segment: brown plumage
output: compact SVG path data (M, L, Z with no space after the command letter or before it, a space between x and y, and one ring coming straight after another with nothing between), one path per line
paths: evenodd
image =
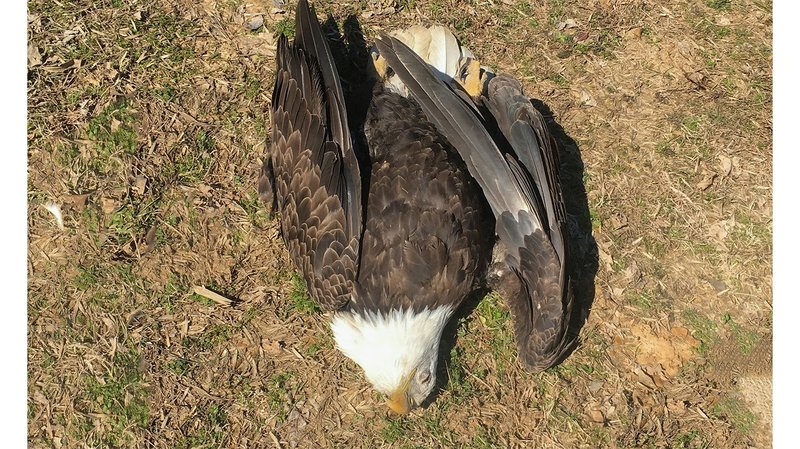
M441 80L441 74L434 74L427 63L398 39L386 35L376 43L380 54L438 129L458 151L481 188L495 216L498 239L488 280L507 299L514 319L516 337L521 358L529 368L536 371L545 369L558 362L573 342L567 333L574 300L570 279L571 263L567 241L566 215L559 177L557 148L540 113L533 108L529 98L523 95L519 82L505 75L495 76L489 72L483 89L472 97L462 91L459 84L468 74L448 84ZM464 68L479 68L468 61Z

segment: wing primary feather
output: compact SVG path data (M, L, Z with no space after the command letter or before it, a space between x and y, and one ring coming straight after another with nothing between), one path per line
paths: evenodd
M340 79L326 38L323 34L314 8L309 5L307 0L300 0L297 7L296 18L296 36L295 43L304 49L314 58L321 73L322 81L327 92L324 97L327 104L327 126L332 140L338 144L343 164L346 193L342 192L340 196L347 220L348 236L360 238L363 226L362 213L362 190L360 170L347 121L347 117Z

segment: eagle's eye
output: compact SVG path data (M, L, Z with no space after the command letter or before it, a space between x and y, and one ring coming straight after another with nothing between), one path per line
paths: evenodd
M418 382L421 384L425 384L429 382L431 378L431 374L429 370L425 369L425 370L420 371L418 375Z

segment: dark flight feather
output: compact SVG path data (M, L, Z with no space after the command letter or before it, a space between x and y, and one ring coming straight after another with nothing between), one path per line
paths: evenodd
M260 196L265 197L271 194L280 214L281 230L295 264L302 273L312 297L325 309L338 309L349 301L358 270L358 256L362 225L360 174L356 160L342 103L341 92L335 72L331 72L332 61L319 31L319 26L305 0L301 0L297 10L298 34L294 44L290 44L284 35L279 38L277 53L277 69L272 106L272 147L267 155L259 184Z

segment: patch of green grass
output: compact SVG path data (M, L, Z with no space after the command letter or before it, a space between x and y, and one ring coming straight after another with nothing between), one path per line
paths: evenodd
M183 376L187 374L190 370L191 364L188 360L181 358L177 358L172 360L171 360L165 364L165 368L179 376Z
M288 409L288 390L292 387L288 384L294 375L293 370L274 374L268 379L266 396L268 404L271 410L278 413L277 420L279 423L283 423L287 417Z
M681 121L681 125L683 129L691 135L695 134L699 131L701 122L699 117L693 116L685 116Z
M628 296L628 300L631 304L645 312L651 311L654 305L654 300L650 292L642 291L630 291L630 294L625 296Z
M483 426L477 426L477 430L473 435L469 443L464 447L471 449L492 449L502 446L492 431Z
M483 298L476 309L479 321L490 331L491 339L489 343L494 357L497 368L497 375L502 376L510 364L515 360L516 354L516 347L512 330L510 313L507 308L502 305L503 299L498 293L492 292Z
M693 336L700 341L700 345L698 349L700 353L706 353L712 345L718 342L719 338L716 324L707 317L692 309L688 309L683 312L683 318L686 323L693 332Z
M107 174L115 165L110 161L111 156L121 153L132 155L137 152L136 134L133 128L134 116L126 100L121 100L112 104L88 122L87 136L96 143L97 154L90 160L90 168L100 174Z
M706 4L710 7L717 10L726 10L730 9L731 4L731 0L706 0Z
M172 163L165 168L166 176L177 179L179 183L190 185L199 181L205 177L209 170L213 161L211 151L214 147L214 142L210 135L204 130L197 131L189 143L191 149L184 151L173 157Z
M715 404L710 410L711 414L716 417L728 421L734 428L743 433L748 433L752 431L757 420L756 415L751 412L741 400L733 396L727 396Z
M548 78L560 87L565 88L569 86L570 84L569 80L559 73L552 73L552 74L548 76Z
M299 274L293 273L291 281L291 290L289 294L289 304L291 309L304 315L310 315L318 312L319 308L315 301L309 296L306 287L305 282Z
M217 404L212 404L203 410L199 411L197 415L201 418L201 427L194 429L187 435L181 438L178 442L178 447L182 449L207 448L222 447L226 432L227 415L223 409Z
M254 189L249 192L248 196L241 199L238 203L244 210L253 226L260 229L265 227L269 224L270 220L267 208L259 198L257 193Z
M606 59L610 60L615 58L613 50L620 46L621 39L619 35L609 30L603 29L596 39L575 43L572 49L578 53L591 53ZM562 37L556 40L562 43L573 43L573 38L570 36L566 38Z
M256 77L252 76L248 76L244 85L244 91L245 97L252 100L258 98L256 97L264 91L261 80Z
M231 326L224 324L215 324L208 327L203 333L198 336L190 336L185 338L182 344L187 347L192 346L199 348L200 350L207 351L220 344L228 340L232 331Z
M384 418L385 426L381 429L380 434L384 441L390 443L394 443L406 437L407 429L403 417L388 417Z
M448 378L447 390L452 394L453 401L458 404L469 398L474 393L474 388L467 376L463 363L463 352L455 345L450 352L450 359L446 366L446 370Z
M462 33L466 30L472 27L473 24L471 19L465 15L461 15L453 20L453 27L457 32Z
M90 267L78 266L79 274L75 277L73 281L75 286L80 290L87 290L93 286L96 285L99 279L98 269L94 266Z
M178 91L173 85L169 85L159 88L155 89L153 92L156 97L167 103L172 102L176 97L177 99Z
M673 440L673 448L678 449L698 449L707 447L707 443L704 436L698 431L692 430L678 434Z
M100 379L93 377L86 377L84 392L90 408L97 409L108 416L110 427L104 434L94 434L100 440L91 442L101 446L114 447L122 447L127 446L133 442L131 431L135 432L146 428L149 422L149 411L146 401L146 394L139 369L140 356L136 350L129 349L118 352L108 370Z
M572 44L574 40L573 36L567 33L565 33L561 31L557 31L553 34L553 38L557 43L564 44Z
M204 306L209 307L215 305L214 301L202 295L200 295L196 293L193 293L189 295L189 300L200 303Z
M136 227L136 222L135 211L131 205L126 204L112 213L108 228L113 231L120 237L131 237Z
M573 379L577 377L583 376L585 374L592 374L594 370L593 366L583 363L563 363L554 367L553 370L560 376L565 379Z
M289 39L294 39L296 31L295 28L295 21L293 17L287 17L282 19L275 24L274 35L278 36L282 34L284 35Z
M444 14L445 7L441 0L432 0L428 5L428 9L430 13L432 19L438 18Z
M721 318L723 323L729 330L740 351L744 355L748 355L754 350L759 340L759 336L757 332L746 328L733 321L732 317L729 313L725 313Z

